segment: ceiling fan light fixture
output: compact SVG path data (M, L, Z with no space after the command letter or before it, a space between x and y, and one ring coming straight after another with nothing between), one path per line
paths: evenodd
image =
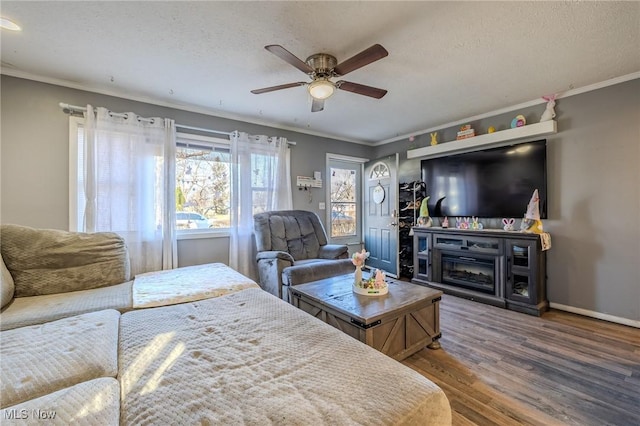
M335 85L327 79L320 79L316 80L309 84L308 89L310 95L315 99L319 100L323 100L329 98L335 91Z

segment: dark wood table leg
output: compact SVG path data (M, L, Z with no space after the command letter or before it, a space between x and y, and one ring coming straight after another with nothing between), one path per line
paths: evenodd
M440 340L434 340L433 342L428 345L427 344L427 348L434 350L441 349L441 345L439 341Z

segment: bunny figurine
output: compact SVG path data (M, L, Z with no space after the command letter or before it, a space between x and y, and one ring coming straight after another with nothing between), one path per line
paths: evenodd
M461 219L461 218L456 217L456 228L459 229L463 229L463 223Z
M478 230L482 230L483 228L483 227L482 223L479 223L479 218L475 217L473 217L472 220L471 229Z
M381 288L385 287L385 279L386 277L384 272L379 269L377 269L375 275L375 288Z
M445 217L442 222L442 228L448 228L449 226L449 222L448 217L445 216Z
M470 218L465 216L464 221L461 225L461 229L470 229Z
M432 132L434 133L430 133L431 139L431 140L430 144L433 146L438 144L437 137L437 132Z
M546 108L541 117L540 122L549 121L555 118L556 114L554 110L555 104L556 95L551 95L549 96L543 96L543 97L547 102Z
M503 218L502 220L503 226L504 224L503 229L506 231L513 231L514 229L514 227L515 219L511 218L509 219Z

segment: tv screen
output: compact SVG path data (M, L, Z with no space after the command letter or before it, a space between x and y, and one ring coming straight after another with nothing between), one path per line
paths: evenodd
M539 191L540 218L547 219L546 166L546 140L537 141L432 159L421 160L422 179L426 186L426 194L430 197L428 204L430 215L435 217L446 216L460 217L473 216L484 218L521 218L527 210L527 206L535 189Z

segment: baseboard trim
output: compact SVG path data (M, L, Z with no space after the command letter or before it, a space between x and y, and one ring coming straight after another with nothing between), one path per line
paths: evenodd
M640 328L640 321L628 319L598 312L555 303L550 303L550 308L569 312L581 315L616 323L629 326L636 328Z

